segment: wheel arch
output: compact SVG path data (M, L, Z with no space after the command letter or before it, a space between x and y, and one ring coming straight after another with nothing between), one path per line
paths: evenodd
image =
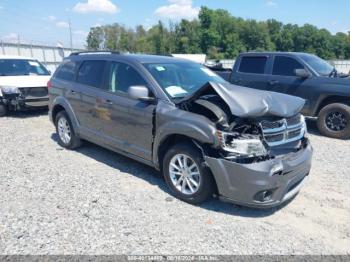
M64 107L62 105L58 104L54 106L51 113L52 120L55 121L57 114L62 111L66 111Z
M181 143L185 143L188 145L192 145L196 151L197 150L202 156L204 161L205 158L206 152L206 151L210 149L208 144L204 144L188 136L180 134L171 134L164 138L159 145L157 152L157 157L156 167L158 170L162 170L163 159L168 149L177 144ZM210 166L207 166L208 170L209 170L211 175L214 182L215 192L216 193L218 192L218 188L216 180L209 167Z
M333 103L340 103L345 104L349 106L350 106L350 97L343 96L331 95L322 99L319 103L317 107L317 109L315 113L315 116L318 116L321 110L326 106Z
M50 116L51 121L54 123L56 117L59 112L64 110L68 115L70 119L73 126L75 132L78 133L79 133L79 123L77 118L72 108L67 100L63 97L57 97L53 102L51 107Z

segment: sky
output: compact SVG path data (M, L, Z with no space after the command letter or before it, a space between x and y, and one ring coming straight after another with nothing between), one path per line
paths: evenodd
M332 33L350 31L350 0L335 0L329 1L319 0L189 0L0 0L0 40L12 42L21 41L19 42L56 45L58 41L69 48L69 21L71 24L74 47L83 47L90 28L94 26L115 23L119 23L129 27L141 24L148 28L159 20L166 22L170 20L177 21L182 18L190 19L197 18L200 6L206 6L214 9L219 8L228 10L232 15L248 19L265 20L273 18L285 23L290 23L302 25L306 23L312 24L320 28L326 28Z

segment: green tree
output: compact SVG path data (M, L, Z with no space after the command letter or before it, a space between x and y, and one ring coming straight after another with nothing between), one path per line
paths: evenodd
M92 27L87 37L87 45L88 49L93 50L99 50L101 47L104 40L104 33L102 28L100 27Z
M131 29L116 23L99 27L92 27L87 37L87 48L92 49L107 49L141 53L160 54L183 53L205 53L210 58L234 58L241 52L254 50L259 51L293 51L314 53L325 59L350 59L350 34L340 33L333 35L328 31L309 24L301 26L293 24L284 24L274 19L270 19L266 21L247 20L232 16L228 11L221 9L211 9L202 6L198 18L191 21L184 19L177 23L170 23L166 25L160 21L147 30L141 24Z

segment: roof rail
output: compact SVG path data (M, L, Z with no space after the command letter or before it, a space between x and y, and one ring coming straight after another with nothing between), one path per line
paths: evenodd
M118 55L122 53L118 51L101 50L97 50L95 51L86 51L72 52L70 55L70 56L74 56L86 54L114 54Z

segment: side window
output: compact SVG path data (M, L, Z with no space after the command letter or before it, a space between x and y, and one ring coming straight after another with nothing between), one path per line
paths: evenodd
M267 57L260 56L256 57L250 56L246 56L248 57L242 57L240 64L239 71L240 72L245 73L264 74L267 61Z
M59 79L65 80L68 81L74 81L75 75L75 73L77 65L75 62L70 61L62 65L58 71L55 77Z
M128 65L123 63L113 62L112 62L109 69L109 78L108 87L109 91L114 92L120 92L127 93L130 86L140 85L145 86L146 86L146 82L142 77L135 69Z
M78 74L77 82L86 85L93 87L100 88L102 83L103 79L104 70L106 62L105 61L95 60L90 60L83 62L83 63L80 68Z
M276 56L274 60L273 70L272 74L274 75L287 76L295 76L295 69L304 69L304 66L296 60L294 58L282 56Z

